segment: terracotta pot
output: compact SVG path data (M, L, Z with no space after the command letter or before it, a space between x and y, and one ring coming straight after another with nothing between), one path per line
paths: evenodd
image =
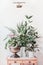
M16 53L20 51L20 47L13 48L15 47L10 46L10 50L12 53Z

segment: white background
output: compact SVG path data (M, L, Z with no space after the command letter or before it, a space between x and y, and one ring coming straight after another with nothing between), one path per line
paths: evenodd
M26 0L28 1L24 0L25 2L27 3L23 5L23 7L18 9L18 8L15 7L17 6L12 3L15 1L21 1L19 0L0 0L0 57L1 65L6 65L5 62L6 64L5 59L9 54L10 56L10 52L4 49L5 42L3 40L9 32L5 27L6 26L10 27L15 29L17 24L18 23L22 21L23 21L23 20L25 17L25 15L30 15L28 16L33 15L33 19L31 20L33 20L33 24L35 27L35 29L36 27L38 31L40 36L42 37L36 42L39 44L40 48L40 52L37 53L38 59L38 63L39 65L43 65L43 0ZM20 0L22 1L23 1L23 0Z

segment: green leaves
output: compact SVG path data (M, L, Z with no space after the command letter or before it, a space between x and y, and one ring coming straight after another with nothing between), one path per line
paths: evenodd
M14 35L16 34L16 36L12 37L10 39L8 39L8 42L6 43L5 48L7 48L8 45L11 45L15 47L17 45L17 46L21 46L21 47L24 46L24 47L27 47L28 50L30 50L30 51L34 51L35 48L38 46L35 46L36 45L36 39L38 37L38 33L35 28L30 24L32 21L31 21L32 16L28 16L27 14L25 17L26 17L26 21L21 22L21 24L20 23L17 25L17 30L14 30L14 29L10 28L7 27L7 29L9 29ZM4 38L7 39L8 37ZM27 47L28 44L30 45ZM31 46L30 46L31 45Z
M24 27L23 22L19 25L17 25L17 29L18 33L23 33Z
M27 21L25 21L25 25L27 28L28 23L27 25Z
M7 46L11 46L10 45L15 47L18 42L16 38L12 38L8 39L7 43L5 45L5 49L7 49Z
M25 21L24 25L23 22L19 25L17 25L17 29L18 33L22 34L26 34L27 32L27 22Z
M7 47L8 43L5 44L5 49L7 49Z
M28 19L31 19L33 17L31 16L28 17L28 15L24 16Z

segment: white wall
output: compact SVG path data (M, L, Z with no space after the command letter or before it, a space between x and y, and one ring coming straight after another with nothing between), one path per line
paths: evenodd
M14 28L16 28L17 23L21 22L24 18L24 17L26 14L29 15L33 15L33 25L37 28L39 29L37 29L39 33L42 37L42 38L39 39L37 43L39 43L39 45L41 48L40 49L41 51L37 54L38 58L38 61L39 65L43 65L43 4L43 0L27 0L28 1L25 0L24 1L26 1L26 4L24 5L23 6L21 9L17 9L16 6L11 2L16 1L21 1L19 0L0 0L0 56L1 64L4 65L5 65L6 61L5 63L4 60L9 54L10 56L10 52L4 49L5 42L3 40L9 32L5 27L6 26ZM23 0L20 0L22 1L23 1Z

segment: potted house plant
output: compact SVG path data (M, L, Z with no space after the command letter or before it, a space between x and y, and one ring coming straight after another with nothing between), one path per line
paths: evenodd
M36 44L36 40L38 38L38 32L35 30L35 28L31 25L32 22L31 20L32 16L27 16L27 15L25 16L26 17L26 21L23 22L21 22L21 24L17 24L17 30L15 30L7 27L13 33L13 35L11 35L6 38L9 38L6 44L5 44L5 48L9 47L11 51L15 53L15 52L17 53L20 50L20 48L22 48L22 52L21 53L24 54L24 53L22 53L23 52L29 50L29 51L34 51L36 47L38 49L38 45ZM16 47L16 51L14 51ZM24 48L24 51L23 51L23 48ZM12 50L12 48L14 49ZM24 55L21 55L24 56ZM10 38L9 37L10 37Z

